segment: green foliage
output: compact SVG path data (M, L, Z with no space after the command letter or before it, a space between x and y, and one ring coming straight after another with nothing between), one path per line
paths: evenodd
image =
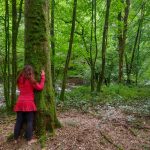
M0 109L0 116L3 117L7 117L7 115L15 115L15 112L11 112L13 111L7 109L5 105L3 106L1 106Z
M138 27L138 23L141 16L141 7L144 1L145 4L144 13L144 18L142 28L142 33L139 48L139 55L136 47L135 61L134 59L133 66L131 77L132 81L135 81L135 75L138 69L138 84L144 84L150 80L150 60L149 58L150 54L149 50L150 46L149 41L150 29L149 31L150 6L150 2L143 0L136 0L131 2L130 11L128 21L128 28L126 48L125 51L127 55L128 59L128 63L130 63L135 39ZM78 0L76 25L71 62L70 61L68 76L73 76L82 77L88 84L90 81L91 71L89 65L86 60L89 56L91 28L91 19L92 5L91 0ZM55 0L55 16L54 20L55 30L55 36L54 40L55 44L55 56L53 60L55 64L56 78L57 82L61 82L68 46L71 27L72 15L72 0ZM99 101L111 101L114 97L115 99L124 100L135 99L139 97L143 97L148 95L148 89L137 87L129 87L115 84L111 84L108 88L104 86L100 95L94 93L91 95L89 87L84 87L75 89L70 93L66 93L66 105L75 105L78 107L85 103ZM106 60L105 77L110 78L110 82L116 82L118 79L118 35L118 22L117 17L118 13L125 8L121 0L112 1L111 5L110 14L110 19L107 46ZM96 73L99 73L101 66L101 46L105 13L106 1L98 0L97 3L97 10L96 14L97 18L97 30L98 52L98 56L96 62ZM23 11L21 22L19 28L18 40L17 47L17 54L18 70L22 69L24 62L24 13ZM0 63L2 64L4 59L5 53L5 33L4 28L5 6L5 1L0 0L1 5L0 8L0 36ZM35 16L36 18L36 24L33 28L29 29L32 30L29 41L29 45L33 45L32 40L36 38L36 42L35 43L44 39L43 34L45 27L41 24L38 23L39 16ZM35 54L32 58L33 62L37 68L40 60L47 57L41 53L36 59L36 51L31 49ZM9 2L10 16L10 42L11 40L11 24L12 20L11 9L11 2ZM87 45L87 52L81 35L84 28L84 33L85 41ZM36 32L40 29L42 30L40 34L37 34L34 38L32 33ZM93 41L93 45L92 55L94 58L95 54L95 44ZM124 77L126 81L126 65L124 60ZM19 7L19 0L17 0L17 11ZM0 77L2 73L2 67L0 67ZM34 7L32 17L35 12ZM35 45L39 48L38 44ZM123 10L122 12L123 16L124 14ZM94 34L93 36L93 40L94 42ZM40 10L38 9L39 12L40 15ZM10 58L11 60L11 53Z
M149 74L150 70L149 51L150 44L149 46L149 18L150 14L149 12L150 4L146 1L140 0L136 0L131 2L130 10L128 22L129 22L127 39L126 50L128 57L128 61L130 62L132 51L138 26L138 21L140 17L140 10L143 2L146 2L144 13L145 13L145 16L142 28L142 34L140 47L139 58L137 63L137 53L135 59L133 66L132 79L135 80L135 74L138 69L138 76L139 82L150 79ZM81 37L82 30L84 29L84 35L87 46L88 51L89 51L90 47L91 21L92 4L90 0L80 0L78 3L77 12L77 16L75 34L73 46L73 51L69 71L69 76L76 75L74 76L80 75L87 79L91 78L90 77L90 70L88 65L85 59L89 58L89 54L86 50L83 41ZM55 36L54 40L55 44L55 51L56 53L55 58L53 58L56 68L56 80L60 79L62 75L66 56L68 48L68 42L70 34L72 15L72 0L62 0L60 1L55 1ZM118 41L117 37L118 31L118 25L117 16L119 11L123 10L124 6L121 2L121 0L116 1L112 1L110 13L110 20L108 38L107 44L106 65L106 77L110 76L111 80L117 80L118 74L118 54L117 49ZM103 26L104 22L106 1L98 0L97 3L97 30L98 52L98 57L96 63L96 70L99 70L101 66L101 47ZM17 54L18 70L20 70L24 63L24 11L22 15L21 23L19 27L19 31L17 47ZM0 40L0 63L4 59L5 53L5 37L4 26L5 6L5 2L1 0L0 13L0 31L1 35ZM43 26L37 22L37 26L31 29L35 32L40 28L45 30ZM95 43L93 42L93 49L92 53L93 59L95 54ZM10 12L10 35L11 33L11 21L12 17ZM41 39L43 33L37 35L37 39ZM19 2L21 1L17 0L17 10L19 7ZM124 64L124 76L126 73L126 67ZM32 42L32 34L30 37ZM93 36L93 40L94 42L94 34ZM11 6L10 11L11 13ZM11 42L11 35L10 40Z
M83 109L83 107L87 107L89 104L90 98L91 100L91 95L89 94L90 92L90 88L88 87L82 86L84 87L79 87L74 89L74 90L71 91L73 92L69 92L67 93L66 91L65 100L63 103L57 99L57 103L59 109L60 106L62 109L68 109L72 108L79 109Z
M112 97L116 97L118 96L124 100L131 100L141 98L149 97L150 95L149 91L150 93L150 91L148 87L139 87L129 86L125 86L121 84L120 85L116 84L112 85L108 86L110 87L103 87L103 92L107 95L111 95Z
M0 113L2 116L7 115L7 110L6 106L1 106L0 109Z
M12 132L9 136L8 134L7 141L15 140L14 139L14 134Z
M57 102L58 108L66 109L75 108L81 110L86 111L88 107L99 104L103 105L104 104L109 103L114 105L118 105L131 103L137 101L139 101L145 99L150 98L150 88L148 87L138 87L121 85L113 84L108 87L107 86L103 86L102 92L100 94L96 93L91 93L90 91L90 87L86 86L77 87L70 92L66 93L66 95L64 103L62 103L58 100Z
M45 135L44 135L40 136L40 137L39 141L41 145L41 148L44 148L45 147L45 143L46 139L47 139Z

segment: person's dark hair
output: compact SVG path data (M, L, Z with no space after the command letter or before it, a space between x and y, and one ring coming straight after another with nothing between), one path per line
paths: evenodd
M24 80L22 81L25 82L25 80L29 80L32 84L36 84L36 81L34 77L34 71L32 66L30 65L25 65L25 66L19 75L17 79L17 84L22 76Z

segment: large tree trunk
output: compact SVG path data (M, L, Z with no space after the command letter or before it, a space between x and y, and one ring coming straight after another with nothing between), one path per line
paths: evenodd
M103 33L102 46L102 67L99 77L99 79L97 87L97 92L100 92L101 88L104 78L105 68L106 54L107 40L108 34L108 30L109 16L110 8L111 0L107 0L107 5L106 10L105 21L103 29Z
M46 129L50 131L53 135L54 131L54 128L61 125L60 124L56 116L55 100L52 82L51 64L50 59L50 49L49 44L50 42L48 36L49 38L49 0L25 0L25 64L29 64L32 65L35 70L36 79L39 80L41 70L44 69L46 73L46 80L44 90L41 92L36 92L35 94L35 98L38 111L37 112L36 122L37 132L40 137L42 143L44 142L46 134Z
M70 39L68 51L65 65L63 78L62 87L62 88L60 96L60 100L64 101L64 97L66 85L67 76L68 68L71 57L72 48L74 36L75 25L76 15L77 1L78 0L74 0L73 11L72 22L72 26L70 35Z
M119 37L118 35L119 45L118 43L119 51L118 49L119 53L119 74L118 79L119 83L121 83L123 79L123 65L124 59L123 61L125 48L126 42L127 28L128 22L129 10L130 4L130 0L126 0L126 6L124 12L125 10L124 14L125 14L123 18L123 29L121 29L122 27L120 26L122 19L121 11L118 15L118 19L119 23L118 22L119 26L118 25L119 33Z

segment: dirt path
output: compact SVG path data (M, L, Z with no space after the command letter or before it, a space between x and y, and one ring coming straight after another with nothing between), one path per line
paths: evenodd
M61 122L64 126L56 131L56 135L52 138L48 138L46 142L46 150L116 150L120 149L125 150L150 150L150 123L148 119L142 118L134 118L133 116L124 114L122 111L114 108L109 109L103 108L97 113L92 110L87 114L82 113L75 110L67 111L69 112L64 112L58 115ZM39 143L33 144L30 146L28 146L25 140L21 139L18 145L14 144L13 141L6 142L7 137L13 130L15 118L11 117L12 118L5 118L1 119L0 128L0 150L41 150Z

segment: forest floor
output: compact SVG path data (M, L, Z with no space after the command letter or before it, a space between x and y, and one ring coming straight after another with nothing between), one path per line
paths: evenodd
M61 112L58 112L58 117L61 122L63 127L59 129L56 129L56 133L54 137L47 138L45 150L150 150L150 115L141 115L135 112L126 111L120 107L115 107L107 104L102 106L98 104L96 107L92 107L88 109L88 113L86 112L75 110L73 109ZM27 143L25 139L21 138L18 144L14 144L14 141L8 139L8 137L13 131L15 120L15 116L10 115L10 116L0 115L0 150L41 150L39 142L35 143L30 146Z

